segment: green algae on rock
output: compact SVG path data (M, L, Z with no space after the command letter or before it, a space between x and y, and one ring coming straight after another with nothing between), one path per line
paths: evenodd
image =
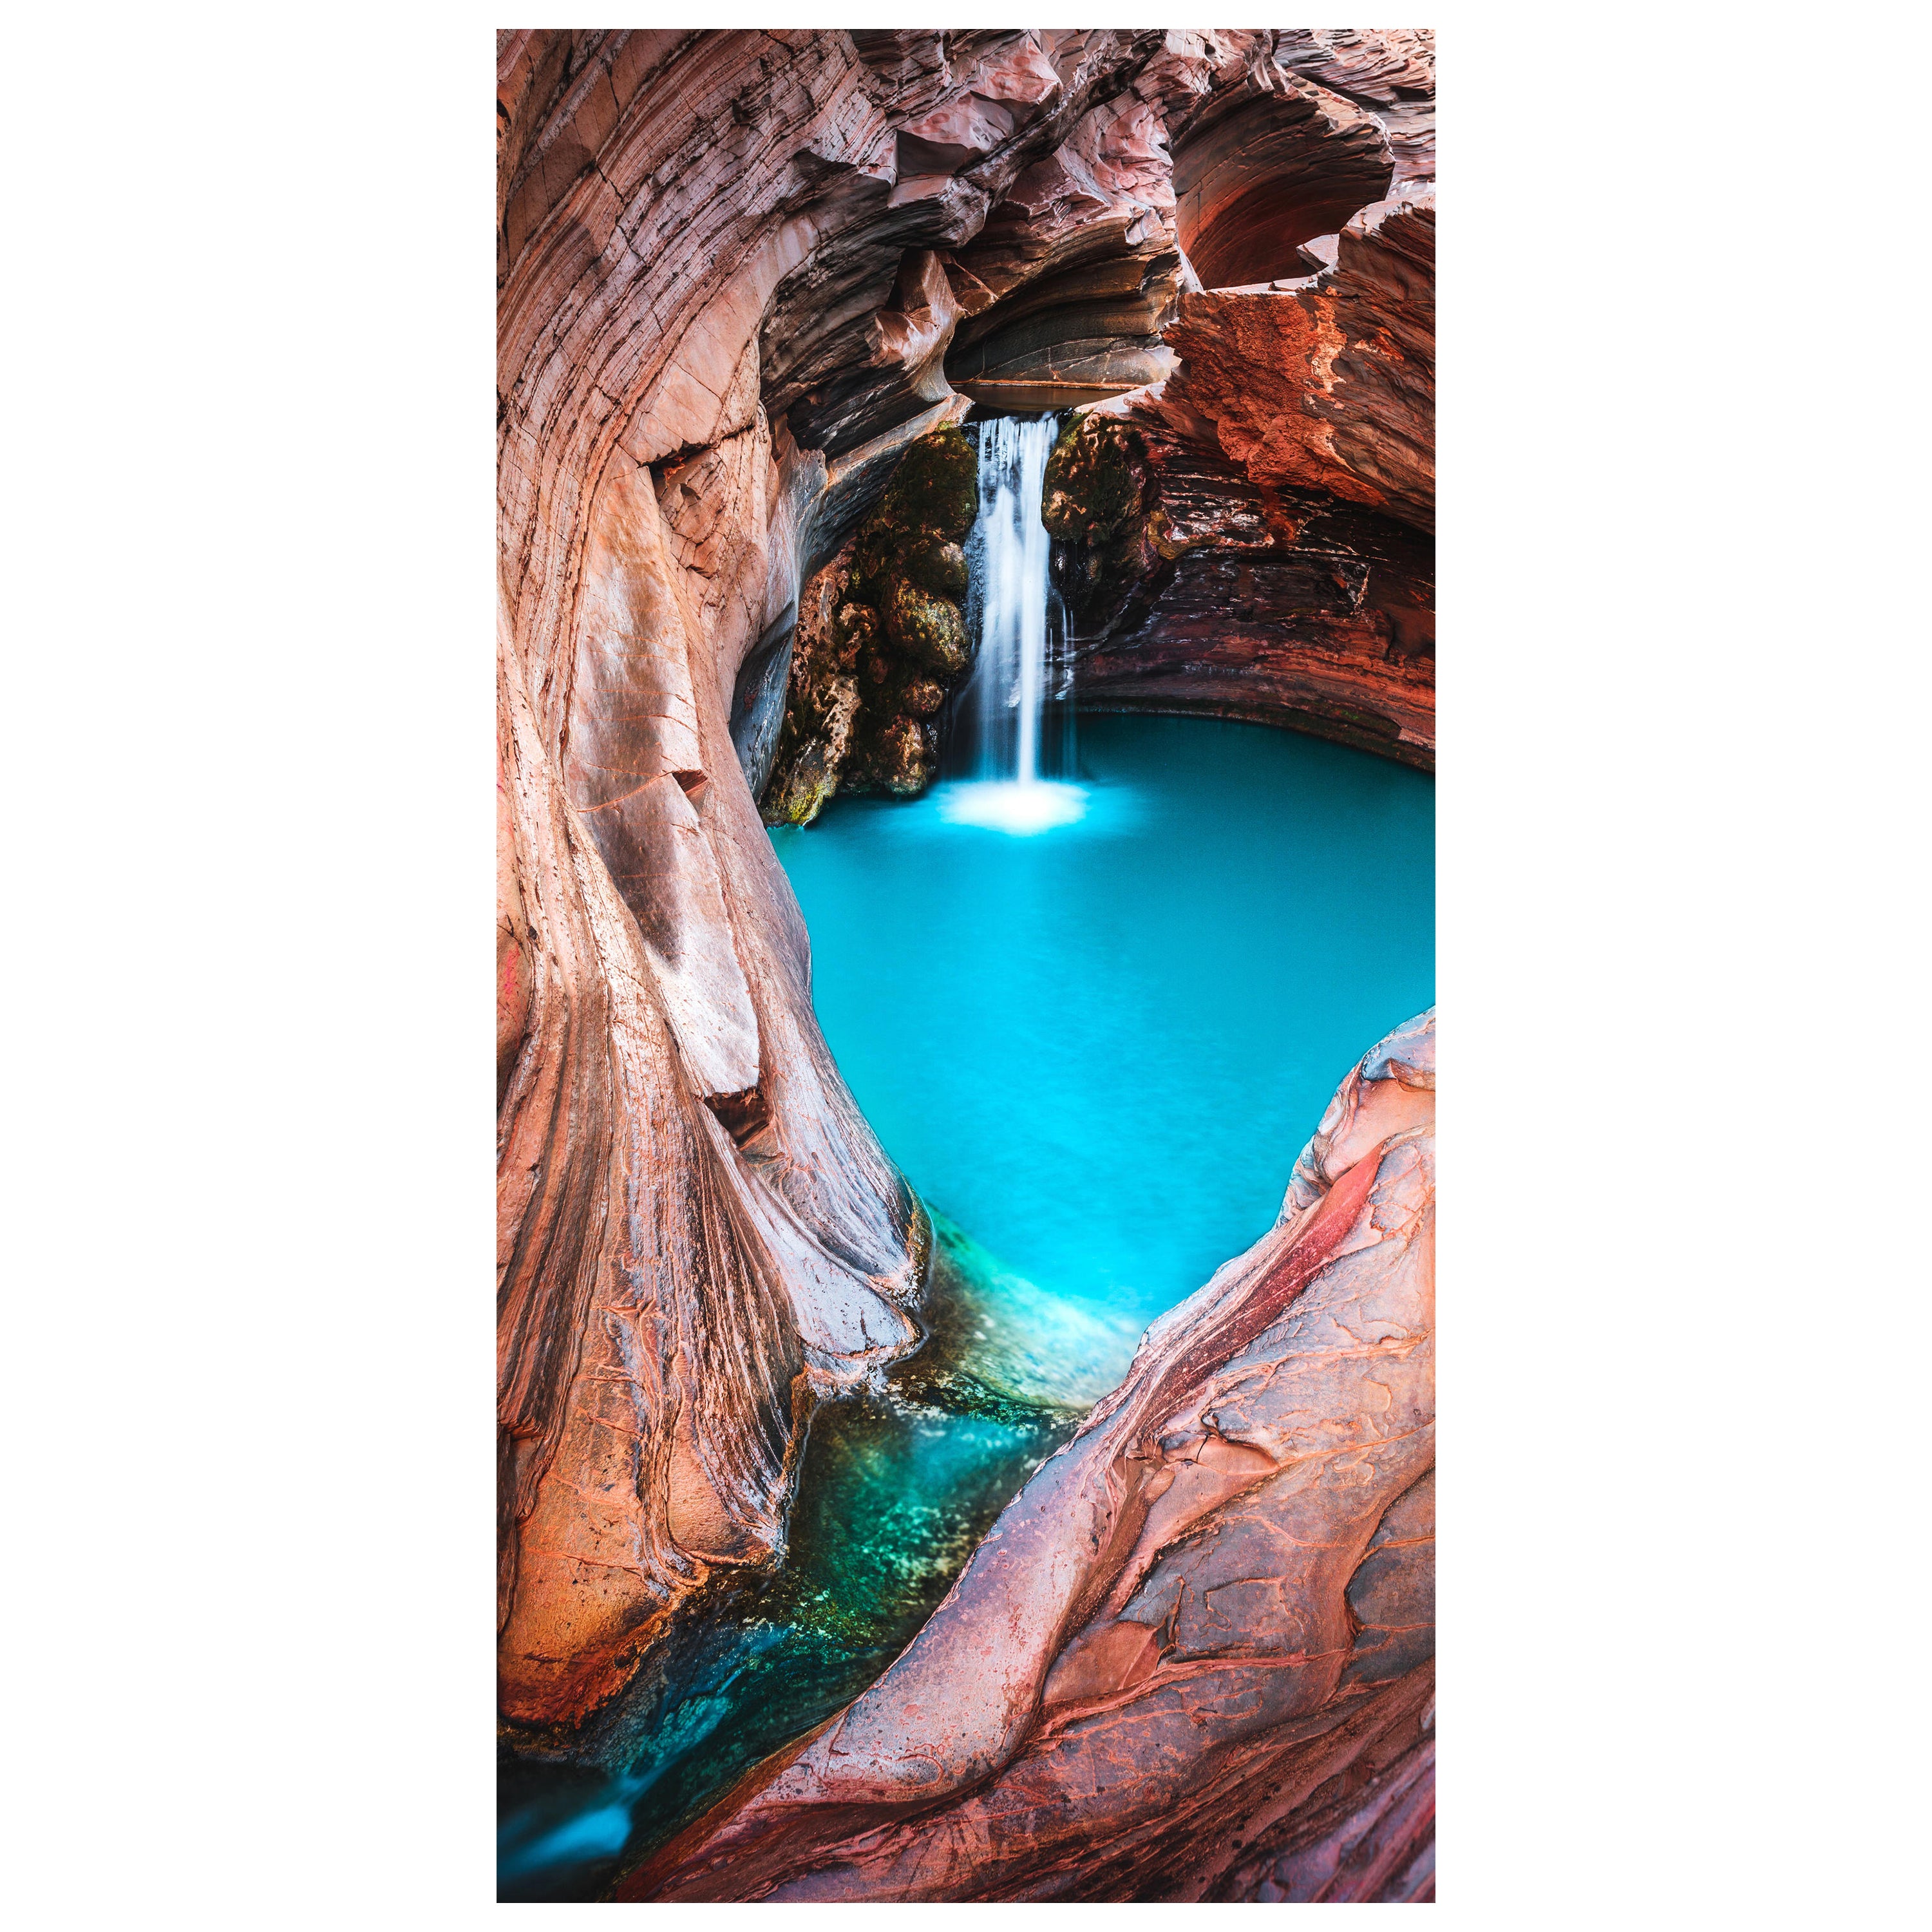
M968 570L963 548L957 542L942 542L928 532L911 541L904 551L902 567L908 578L930 592L956 602L965 597L968 581Z
M970 530L977 507L977 454L959 428L946 424L910 443L877 506L836 557L811 580L801 597L784 722L760 810L767 824L809 824L835 791L915 797L930 784L938 767L938 714L971 664L971 652L962 609L968 574L961 541Z
M977 507L976 453L973 445L958 427L946 424L913 442L903 457L874 517L878 524L910 536L928 532L956 542L962 540L970 529Z
M761 810L767 824L809 824L838 787L860 704L857 669L861 652L878 637L878 617L866 606L846 602L847 572L843 561L836 560L815 577L802 596L794 635L786 708Z

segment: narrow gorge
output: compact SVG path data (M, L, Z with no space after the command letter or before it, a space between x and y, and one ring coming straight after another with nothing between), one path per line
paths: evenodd
M498 1581L500 1895L506 1899L1424 1900L1433 1898L1433 38L1425 30L505 31L498 34Z

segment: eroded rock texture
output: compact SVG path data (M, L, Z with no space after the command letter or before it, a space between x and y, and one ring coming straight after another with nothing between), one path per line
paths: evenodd
M1056 539L1054 567L1078 644L1078 675L1084 709L1144 709L1286 724L1430 769L1434 746L1433 542L1425 533L1328 492L1257 483L1207 437L1174 430L1172 418L1137 396L1082 412L1069 425L1049 462L1043 518Z
M910 446L965 412L942 373L957 310L942 255L976 234L1008 188L1160 49L1155 32L710 32L508 31L499 38L500 1083L500 1672L503 1712L523 1726L567 1726L621 1685L674 1610L717 1564L765 1562L778 1550L802 1426L815 1396L911 1347L926 1240L922 1211L850 1102L812 1016L806 937L753 802L776 752L800 590L877 506ZM893 583L880 615L912 648L939 652L945 618Z
M1056 458L1058 568L1075 619L1083 706L1150 709L1283 722L1432 769L1434 754L1433 488L1434 186L1432 40L1418 32L1324 30L1279 33L1256 80L1216 91L1181 129L1174 159L1180 230L1203 286L1181 291L1163 337L1178 364L1162 380L1092 406ZM1082 493L1130 467L1137 488L1127 508Z
M1305 722L1321 678L1344 694L1401 683L1418 738L1427 682L1414 676L1393 530L1420 530L1421 262L1430 148L1426 40L1337 31L527 30L499 34L499 1268L501 1696L514 1725L558 1736L622 1684L677 1607L718 1566L768 1562L779 1549L802 1430L816 1398L913 1347L927 1240L922 1211L851 1103L812 1017L806 936L754 802L777 770L784 816L806 817L840 780L909 791L931 772L931 720L958 670L957 515L894 508L971 406L952 376L1107 405L1144 427L1147 515L1213 534L1094 596L1121 598L1086 668L1100 700L1198 709L1206 688L1258 714ZM1334 267L1226 305L1189 268L1189 248L1236 260L1288 196L1300 229L1373 189L1382 200L1295 258ZM1223 571L1230 568L1238 623L1210 636Z
M1380 1042L1346 1080L1296 1165L1276 1227L1148 1332L1126 1378L1007 1508L920 1636L874 1686L820 1730L766 1763L617 1889L622 1898L695 1900L1416 1899L1433 1896L1433 1015L1429 1013Z
M843 34L524 32L500 41L502 279L500 300L500 740L506 862L500 880L500 1692L505 1715L525 1726L568 1725L622 1684L672 1610L718 1564L766 1560L778 1546L798 1444L813 1396L911 1346L925 1241L921 1211L850 1101L812 1018L805 932L759 820L730 729L740 670L786 632L817 516L882 487L891 464L863 442L833 463L770 424L763 332L783 311L787 372L892 298L905 250L954 220L945 194L894 202L897 128L873 74ZM884 329L877 363L900 372L915 413L875 439L889 458L919 426L920 349Z

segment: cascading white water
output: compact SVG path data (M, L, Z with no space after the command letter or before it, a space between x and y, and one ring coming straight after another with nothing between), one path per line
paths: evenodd
M972 545L980 568L980 650L974 678L979 731L979 776L975 782L950 788L941 808L947 819L1016 832L1038 832L1080 818L1086 796L1078 786L1044 780L1040 773L1042 728L1048 683L1049 539L1041 518L1045 470L1057 435L1058 419L1050 416L1034 421L995 416L980 426L978 468L980 510Z
M1028 784L1036 782L1046 637L1048 538L1040 517L1045 467L1055 436L1057 423L1049 417L1036 421L995 417L982 425L979 440L980 543L982 572L981 634L978 677L982 776Z

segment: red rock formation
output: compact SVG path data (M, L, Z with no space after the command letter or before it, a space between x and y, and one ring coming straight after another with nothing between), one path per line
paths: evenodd
M911 1345L924 1239L920 1210L846 1095L812 1017L804 932L737 762L728 713L739 665L795 597L805 526L829 469L770 433L761 404L758 328L782 285L831 237L849 242L836 282L894 285L904 238L890 236L894 130L844 36L660 33L504 37L499 106L504 221L500 332L500 739L508 853L499 915L507 1012L500 1150L502 1701L524 1724L569 1723L621 1684L669 1611L718 1563L760 1560L777 1547L799 1433L812 1393Z
M926 1240L922 1211L850 1102L812 1017L806 934L754 802L776 746L802 588L866 517L913 440L964 414L947 362L1010 325L1114 378L1167 366L1157 326L1186 286L1166 143L1214 128L1226 97L1293 101L1268 124L1342 129L1329 146L1366 151L1356 98L1372 103L1399 180L1420 151L1415 62L1384 37L1172 32L510 31L499 36L499 1150L501 1671L503 1711L523 1726L568 1726L622 1684L674 1610L716 1565L766 1561L778 1546L801 1428L815 1396L911 1346ZM1316 305L1344 346L1302 391L1333 495L1346 476L1400 514L1414 490L1402 452L1406 389L1386 376L1415 305L1390 260L1393 217L1364 230ZM1294 444L1220 393L1259 338L1196 314L1195 401L1172 418L1267 496L1272 451ZM1270 688L1258 646L1228 680Z
M1047 525L1064 542L1055 552L1060 584L1078 638L1078 686L1083 708L1150 710L1287 724L1428 768L1434 759L1432 545L1407 526L1318 492L1258 487L1203 436L1175 434L1168 418L1126 397L1114 407L1088 411L1070 430L1048 472ZM1132 497L1104 533L1093 526L1068 469L1074 440L1119 446L1134 475Z
M1089 410L1132 432L1141 469L1142 531L1100 554L1089 542L1060 565L1076 616L1082 706L1162 710L1282 722L1432 769L1434 755L1433 490L1433 41L1422 32L1311 30L1226 46L1205 98L1182 94L1162 105L1174 144L1178 224L1197 269L1254 283L1181 292L1163 340L1180 358L1171 376ZM1155 62L1136 85L1153 94L1165 70Z
M1062 406L1160 380L1175 360L1162 337L1181 290L1301 273L1297 244L1334 230L1384 192L1402 166L1390 148L1386 110L1372 116L1325 85L1354 78L1392 95L1395 76L1411 84L1424 74L1410 35L1172 29L1128 88L1090 108L1058 150L1016 177L977 237L953 251L948 272L963 315L946 366L949 380L983 402L1017 409Z
M1008 1507L920 1635L874 1686L820 1730L765 1764L616 1890L620 1898L705 1900L1416 1898L1432 1894L1433 1014L1379 1042L1344 1082L1298 1162L1276 1228L1149 1330L1126 1379Z
M1434 194L1432 183L1415 183L1356 214L1340 233L1335 266L1300 288L1216 291L1184 296L1167 338L1183 360L1163 398L1180 413L1212 422L1220 448L1262 488L1314 490L1384 511L1425 531L1433 529Z

